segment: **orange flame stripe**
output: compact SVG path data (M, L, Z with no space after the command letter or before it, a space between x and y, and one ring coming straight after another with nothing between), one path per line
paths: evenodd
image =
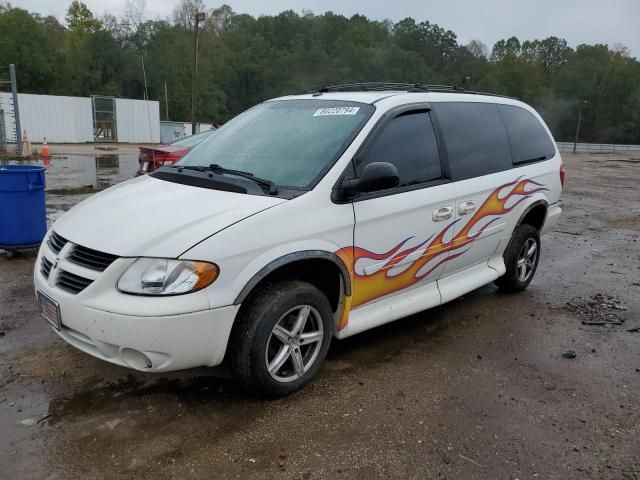
M501 216L508 213L532 194L547 189L541 184L529 179L518 178L495 189L466 224L450 241L445 242L444 237L458 220L450 223L435 237L431 236L419 245L404 249L404 245L413 237L408 237L385 253L375 253L356 246L342 248L335 253L348 265L354 294L345 300L343 311L337 329L342 330L347 324L350 310L371 301L411 286L420 281L444 263L464 254L466 250L458 251L470 244L482 234L485 229ZM370 274L360 274L355 271L355 264L361 259L387 261L382 268ZM401 264L411 254L425 247L424 253L401 272L395 275L390 275L390 269ZM482 220L489 217L493 217L474 233L470 233ZM509 187L514 187L501 198L501 191ZM519 197L508 207L508 201L514 197ZM531 185L536 188L526 190ZM449 254L438 260L445 253Z

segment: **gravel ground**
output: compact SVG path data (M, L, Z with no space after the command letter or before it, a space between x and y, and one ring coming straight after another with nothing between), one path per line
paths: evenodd
M445 305L334 344L318 379L306 389L286 399L263 401L243 395L223 370L200 369L169 375L140 374L96 360L63 343L38 316L32 288L33 255L0 256L0 478L23 479L235 478L354 479L389 478L413 479L468 478L530 479L640 478L640 231L639 158L615 155L565 155L567 182L563 198L564 213L555 231L543 238L543 253L537 275L527 292L513 295L502 295L489 285ZM88 194L57 192L51 209L64 209ZM111 169L133 170L123 159Z

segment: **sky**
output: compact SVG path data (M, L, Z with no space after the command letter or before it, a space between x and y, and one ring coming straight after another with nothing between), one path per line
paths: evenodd
M628 47L632 56L640 59L640 0L393 0L228 0L224 1L204 0L207 8L215 8L226 2L236 13L247 13L255 16L263 14L271 15L290 9L299 12L306 9L318 14L329 10L348 16L358 13L377 20L389 19L397 21L410 16L419 21L428 20L456 33L459 42L464 44L473 39L481 40L490 48L498 40L515 35L521 40L558 36L566 39L572 48L581 43L603 43L611 46L619 42ZM12 0L11 5L46 15L52 14L62 21L70 0ZM98 17L106 12L118 15L123 11L125 0L83 0ZM146 18L169 18L177 0L147 0Z

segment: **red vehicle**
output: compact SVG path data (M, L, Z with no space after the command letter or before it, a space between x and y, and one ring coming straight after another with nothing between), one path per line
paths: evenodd
M205 139L216 130L213 129L180 139L169 144L162 144L155 147L139 147L140 152L139 157L139 168L135 175L138 176L152 172L161 166L175 163L194 147Z

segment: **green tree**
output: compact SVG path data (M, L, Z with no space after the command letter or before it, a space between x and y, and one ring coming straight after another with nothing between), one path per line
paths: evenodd
M579 108L583 106L583 141L640 143L640 64L623 45L579 45L574 51L563 38L526 39L510 38L497 41L491 50L476 40L460 46L455 33L427 20L376 21L359 14L348 18L329 11L319 15L286 11L277 15L256 17L235 13L227 4L207 11L207 19L200 25L199 84L197 115L201 122L224 122L256 103L279 95L309 91L328 84L362 81L384 81L456 84L468 88L518 97L538 108L559 141L572 139ZM185 121L190 118L193 47L193 16L206 8L202 0L179 0L172 20L144 21L145 0L126 0L124 16L105 15L98 20L81 1L71 2L64 27L55 19L0 3L0 65L16 63L20 91L34 93L76 95L107 94L140 99L145 95L141 60L146 66L149 98L164 102L164 82L168 90L170 119Z
M68 26L71 31L78 32L85 34L95 33L102 28L102 24L99 20L95 18L93 14L86 5L78 0L73 0L68 9L65 18Z
M61 53L57 48L63 41L65 30L52 16L44 18L37 15L31 15L25 10L17 8L5 7L0 12L0 66L6 67L10 63L16 64L18 85L21 92L30 93L36 93L48 91L53 87L54 94L58 77L65 73L60 71Z

